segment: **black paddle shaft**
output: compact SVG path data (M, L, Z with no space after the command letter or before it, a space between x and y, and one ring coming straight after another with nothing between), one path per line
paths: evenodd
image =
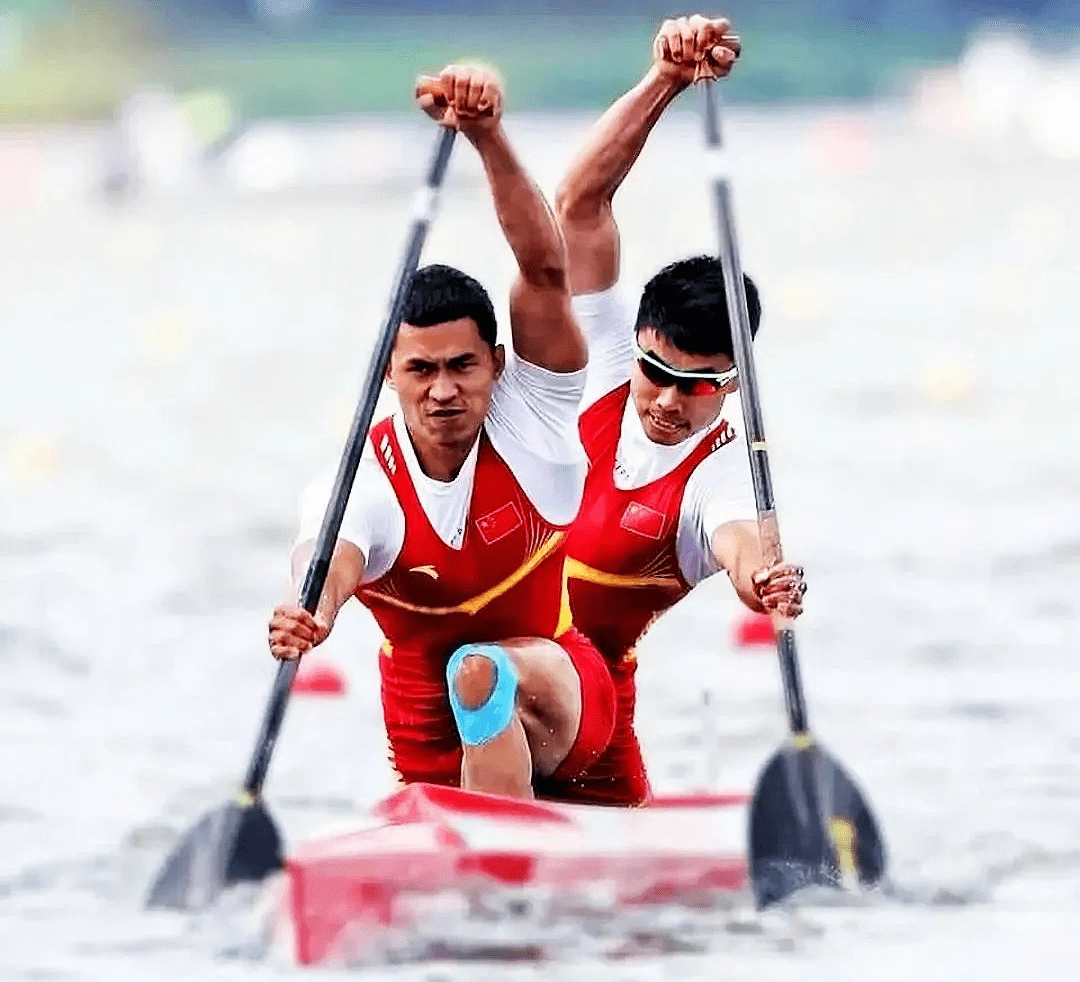
M363 451L407 297L411 279L417 268L453 148L455 131L447 128L441 130L424 185L419 194L405 253L401 262L387 316L382 325L363 386L362 398L352 422L333 488L299 598L300 605L311 614L316 611L328 574L338 535ZM282 723L299 659L291 659L280 663L252 757L242 786L255 799L260 793Z
M838 763L809 735L792 620L773 616L789 726L794 737L774 755L760 774L750 808L750 876L757 907L763 909L810 885L843 886L855 875L864 887L878 883L885 872L885 850L880 830L864 796ZM738 254L730 189L720 154L722 143L717 95L712 83L706 84L706 139L715 161L714 184L721 257L735 359L739 370L740 394L765 562L771 565L781 560L782 552L756 377L745 286Z
M723 141L720 122L719 101L714 82L705 84L706 110L705 114L706 138L714 162L713 181L720 249L729 319L739 380L739 390L765 563L772 566L783 558L756 375L750 321L735 229L730 187L726 171L721 165ZM809 729L799 670L793 625L789 619L776 617L777 645L789 724L793 734L803 734Z

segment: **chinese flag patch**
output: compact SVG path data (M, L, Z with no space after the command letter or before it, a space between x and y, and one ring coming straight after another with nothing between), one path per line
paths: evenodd
M485 543L490 545L498 541L522 526L523 522L520 512L514 502L509 502L476 520L476 526Z
M664 514L638 502L630 502L626 508L620 522L620 527L634 533L653 540L659 540L663 533L665 522Z

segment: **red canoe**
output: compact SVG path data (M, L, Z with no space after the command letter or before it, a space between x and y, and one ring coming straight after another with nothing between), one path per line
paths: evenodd
M746 795L703 794L661 797L645 808L613 808L518 800L417 783L390 796L373 807L368 821L357 829L317 839L299 847L289 862L275 909L275 948L285 948L290 959L302 965L353 960L366 944L389 932L405 933L424 916L425 899L452 894L474 896L493 889L550 890L562 896L603 888L618 906L697 899L706 894L739 892L746 883Z

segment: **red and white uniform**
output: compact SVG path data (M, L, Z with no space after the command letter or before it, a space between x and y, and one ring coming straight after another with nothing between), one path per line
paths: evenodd
M627 382L592 405L580 418L581 436L591 464L581 510L569 537L567 570L573 619L613 665L630 660L634 645L656 617L688 593L693 586L680 567L677 542L682 507L687 481L702 462L737 439L733 428L725 421L709 430L709 439L696 440L692 449L671 471L637 488L620 488L616 482L616 461L621 425L631 390Z
M614 726L615 692L603 658L570 623L563 587L566 533L579 504L587 463L573 427L585 373L556 374L516 360L510 364L497 384L488 418L462 469L452 482L435 482L422 473L403 422L393 415L373 427L339 537L354 542L366 558L365 581L357 596L371 610L386 638L380 657L382 703L394 766L404 780L458 785L462 752L448 697L444 670L453 651L463 644L526 636L556 639L574 663L582 682L582 725L576 743L554 776L537 781L537 791L551 797L573 797L572 779L594 761L607 744ZM305 494L300 540L316 535L330 484L326 478Z
M580 421L580 434L590 462L582 506L568 539L566 572L573 622L599 649L611 667L619 699L616 729L608 748L583 781L631 804L648 796L648 785L633 725L636 698L634 646L653 620L717 569L710 542L716 528L729 521L755 518L754 500L745 443L729 420L730 396L722 416L713 425L673 448L651 442L644 432L630 397L629 376L633 358L633 317L613 290L574 298L575 312L590 344L590 387Z

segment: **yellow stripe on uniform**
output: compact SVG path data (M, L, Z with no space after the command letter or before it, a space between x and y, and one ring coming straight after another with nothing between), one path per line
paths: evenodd
M412 612L440 616L462 613L473 615L517 585L534 570L559 547L566 534L562 531L552 534L522 565L497 584L488 590L455 606L439 607L431 607L415 604L372 590L362 591L365 596L380 600L392 606Z
M608 573L590 567L578 560L570 558L565 563L565 578L583 580L597 585L615 587L664 587L681 590L680 582L673 576L661 576L647 577Z

